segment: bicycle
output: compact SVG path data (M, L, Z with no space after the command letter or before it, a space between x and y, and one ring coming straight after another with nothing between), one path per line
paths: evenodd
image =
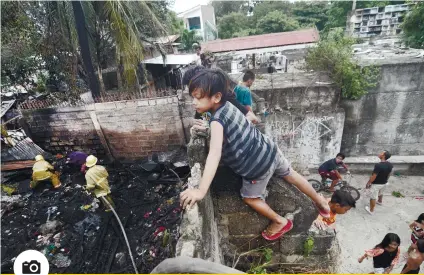
M355 201L359 200L360 196L360 194L359 190L355 188L350 185L350 182L352 178L352 177L351 173L348 181L344 180L340 180L335 186L334 188L337 190L346 191L344 192L349 192L355 200ZM314 189L316 192L325 191L329 191L331 183L331 180L327 181L328 180L324 178L320 181L313 179L309 179L308 181Z

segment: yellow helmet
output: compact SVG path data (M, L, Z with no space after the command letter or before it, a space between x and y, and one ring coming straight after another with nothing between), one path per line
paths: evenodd
M86 165L87 167L91 167L95 165L96 165L96 164L98 160L95 156L91 155L89 155L86 159Z
M45 160L44 159L44 157L42 155L38 155L35 157L35 161Z

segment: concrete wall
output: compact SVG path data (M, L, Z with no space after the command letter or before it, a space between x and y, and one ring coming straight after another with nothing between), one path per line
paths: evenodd
M351 156L359 156L374 155L383 150L387 150L396 155L424 155L424 117L423 113L424 105L424 64L422 60L411 63L381 65L381 79L378 86L358 101L346 100L342 101L342 106L346 112L346 120L343 131L342 150Z
M338 107L340 91L330 83L326 77L312 74L297 74L295 80L291 79L292 75L276 74L271 81L271 75L266 75L256 81L252 90L265 100L268 105L267 110L268 115L262 117L265 124L265 133L273 139L292 164L295 169L300 170L316 167L324 161L335 156L340 151L344 120L344 110Z
M99 103L78 107L55 108L34 110L22 110L24 116L29 127L34 142L44 149L53 153L69 150L81 150L103 156L107 152L93 121L93 113L105 137L107 142L114 157L126 159L133 159L147 156L151 153L170 150L185 144L184 134L179 113L178 97L164 97L152 99L143 99L132 101L124 101L105 103Z
M267 270L283 273L301 273L308 273L313 270L322 273L332 273L337 272L337 261L339 257L339 247L333 230L328 231L311 230L311 224L318 217L318 212L311 202L293 186L284 182L280 179L272 179L268 185L269 195L266 201L278 213L294 221L294 228L281 239L274 242L267 242L258 234L268 226L269 221L255 212L243 203L239 195L241 184L241 178L233 173L231 169L220 166L213 181L210 191L202 201L184 213L181 228L181 236L177 245L177 256L183 256L198 257L216 262L220 262L240 270L248 270L252 262L261 258L260 253L253 253L253 249L266 247L273 249L271 265L267 266ZM189 162L192 167L192 173L188 183L189 188L195 188L199 185L203 168L206 158L206 138L194 133L188 146L188 152ZM312 238L314 243L312 251L308 257L304 256L304 243L308 238ZM249 254L246 258L241 255L249 250ZM234 261L240 257L236 265Z

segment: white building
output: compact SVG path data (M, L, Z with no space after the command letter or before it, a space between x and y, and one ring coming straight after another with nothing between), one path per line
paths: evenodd
M185 28L188 30L194 30L198 35L202 37L203 41L207 41L214 40L218 38L218 32L216 26L216 21L215 16L214 9L212 5L199 5L186 11L179 13L177 16L183 19Z
M401 33L400 25L403 21L406 14L411 8L411 4L402 4L400 5L390 5L383 7L377 7L362 9L356 9L350 19L350 23L351 33L356 37L368 37L380 35L385 36L389 36L399 34Z

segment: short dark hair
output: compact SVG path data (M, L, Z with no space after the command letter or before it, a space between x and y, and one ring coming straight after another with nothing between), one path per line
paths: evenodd
M197 74L201 71L207 68L203 67L205 66L198 65L196 66L192 65L194 66L190 66L185 72L182 79L182 84L185 85L189 85L191 79Z
M422 222L424 219L424 213L421 213L418 217L416 221L418 223L422 223Z
M209 98L218 93L222 93L222 101L220 102L225 102L228 93L229 85L230 81L228 76L225 72L220 69L204 69L192 78L189 85L189 93L191 94L197 89L201 89L202 97L207 96Z
M243 77L243 82L245 82L249 80L255 80L255 75L252 71L248 70L249 71L246 71Z
M331 198L331 203L338 203L341 207L350 206L355 208L356 206L356 202L355 200L349 192L341 191L342 190L338 190L334 192Z
M387 160L391 157L391 153L389 151L385 150L382 152L384 152L385 160Z
M344 154L340 152L340 154L339 152L336 156L336 158L340 156L341 157L343 158L341 159L345 159L345 155Z

